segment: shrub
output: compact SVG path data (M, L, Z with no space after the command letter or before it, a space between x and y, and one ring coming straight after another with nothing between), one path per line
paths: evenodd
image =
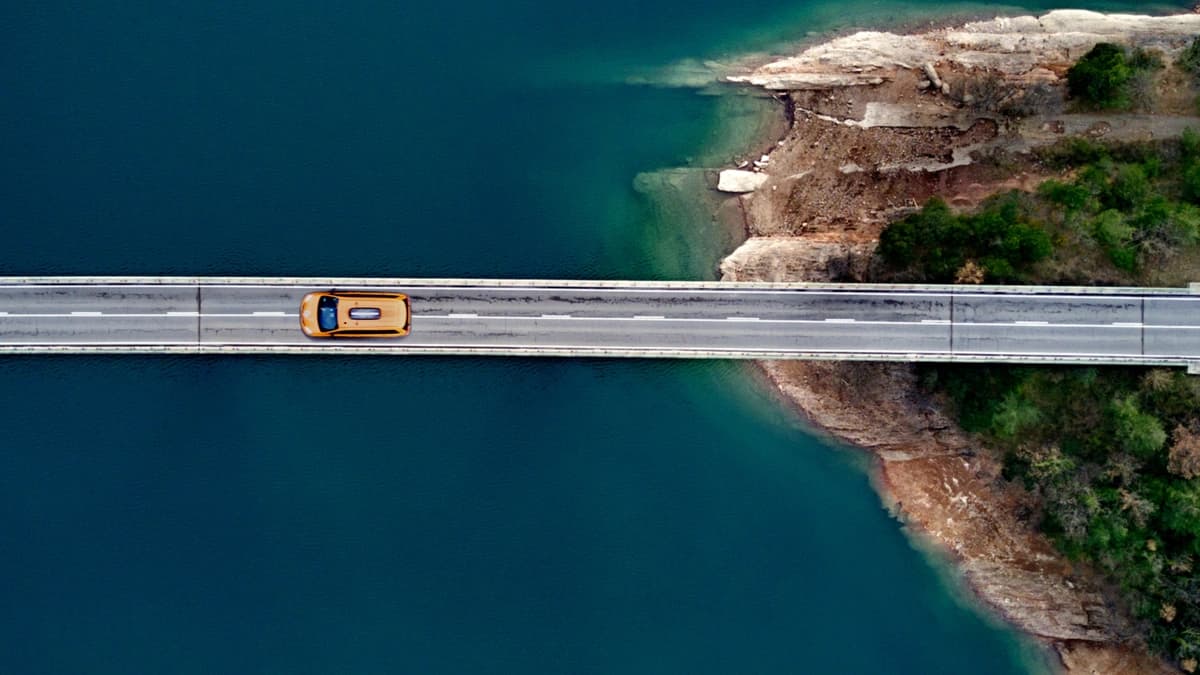
M1190 167L1184 170L1181 176L1181 192L1183 197L1190 202L1200 204L1200 164Z
M1176 62L1177 66L1195 76L1200 76L1200 37L1194 39L1190 45L1181 53Z
M891 224L881 233L879 251L885 263L894 270L934 282L953 282L969 261L976 261L988 281L1014 281L1032 264L1049 256L1053 249L1049 235L1031 218L1020 194L1015 191L989 200L977 214L955 215L941 199L933 198L918 212Z
M1119 109L1129 106L1129 98L1126 86L1134 74L1121 46L1110 43L1099 43L1068 70L1068 88L1071 96L1093 107L1101 109Z
M1080 137L1073 137L1059 142L1047 148L1040 148L1034 151L1038 158L1052 168L1063 169L1099 162L1110 157L1109 148L1103 144Z
M1170 259L1182 249L1200 243L1200 159L1200 136L1188 130L1177 144L1114 146L1103 151L1092 144L1061 144L1054 156L1071 162L1076 157L1096 157L1077 170L1073 181L1048 180L1039 186L1037 193L1042 205L1060 207L1047 213L1051 226L1090 236L1118 270L1133 274Z
M1187 204L1178 204L1171 213L1169 227L1167 234L1175 245L1193 245L1200 241L1200 208Z
M1135 229L1127 223L1123 215L1115 210L1108 210L1099 214L1092 223L1094 237L1104 248L1122 247L1130 244Z
M1105 206L1125 211L1131 210L1145 203L1153 190L1143 168L1138 165L1121 165L1116 170L1102 197Z
M982 284L986 277L986 270L975 261L969 260L956 272L954 282L956 284Z
M997 408L993 416L991 430L994 435L1002 439L1015 439L1022 431L1035 425L1041 421L1041 412L1033 402L1013 391L1008 393Z
M1080 185L1065 183L1055 180L1047 180L1038 187L1038 194L1050 202L1061 206L1069 213L1080 211L1088 207L1092 197L1090 191Z
M1161 53L1155 50L1149 50L1139 47L1133 49L1128 59L1128 64L1131 69L1135 70L1157 70L1165 68L1165 64Z
M1173 433L1174 441L1168 455L1168 472L1188 480L1200 477L1200 434L1196 434L1182 425L1177 427Z
M1200 483L1193 481L1180 481L1167 488L1162 518L1165 527L1176 532L1194 537L1200 537ZM1200 553L1199 549L1192 553Z
M1115 437L1122 449L1137 457L1149 458L1163 448L1167 437L1164 429L1158 418L1142 411L1139 407L1134 396L1130 395L1113 401L1111 409Z
M1128 62L1133 74L1127 86L1130 103L1133 109L1140 111L1151 111L1157 98L1157 93L1155 89L1155 76L1154 71L1164 69L1164 63L1160 52L1136 48L1131 54Z
M1180 141L1180 151L1181 159L1186 163L1190 164L1195 162L1195 160L1200 159L1200 134L1188 126L1183 132Z
M1200 204L1200 135L1190 128L1183 132L1180 143L1180 161L1182 165L1182 172L1180 178L1181 193L1184 199L1191 202Z
M1091 232L1093 237L1108 256L1111 262L1119 269L1132 273L1137 267L1137 252L1133 240L1135 229L1127 221L1123 214L1115 210L1107 210L1097 215L1091 222Z

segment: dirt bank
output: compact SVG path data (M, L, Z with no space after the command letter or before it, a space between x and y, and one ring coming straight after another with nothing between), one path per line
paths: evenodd
M842 37L730 79L775 91L787 98L793 122L781 144L767 156L747 157L737 169L764 175L766 179L730 181L728 185L759 185L735 199L746 224L748 240L721 263L725 280L814 281L866 279L872 265L875 242L886 223L936 195L957 207L971 207L990 194L1013 187L1030 189L1054 174L1035 160L1028 150L1073 135L1132 139L1172 137L1200 120L1186 115L1197 92L1169 68L1158 79L1154 114L1095 117L1063 113L1065 69L1097 42L1119 42L1160 50L1168 60L1200 32L1200 16L1143 17L1063 10L1038 17L996 19L909 36L871 32ZM1066 561L1036 529L1032 498L1000 477L1000 460L959 429L936 403L922 396L912 368L903 364L763 362L768 377L809 419L833 435L872 451L878 459L878 484L887 503L912 532L955 560L971 590L1014 626L1054 646L1066 670L1073 673L1132 673L1175 672L1169 665L1147 654L1127 613L1093 571Z

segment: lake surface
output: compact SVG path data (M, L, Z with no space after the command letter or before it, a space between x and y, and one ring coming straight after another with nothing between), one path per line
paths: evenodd
M0 576L0 671L18 673L779 673L783 672L1018 673L1039 669L1029 647L964 604L879 505L858 457L810 435L739 363L524 359L4 357L0 359ZM507 4L261 2L233 9L195 2L9 3L0 8L0 202L1 274L191 274L621 278L710 278L727 235L711 220L699 170L729 160L771 119L771 101L653 84L676 62L774 48L814 31L988 9L939 3L621 0L597 4L526 0Z

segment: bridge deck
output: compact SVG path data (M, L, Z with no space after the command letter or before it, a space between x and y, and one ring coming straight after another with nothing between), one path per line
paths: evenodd
M828 285L546 281L322 279L144 279L0 278L0 352L358 353L685 357L1109 363L1183 365L1200 361L1200 294L1181 289L1137 289ZM412 334L404 338L367 340L308 339L298 328L298 304L305 293L333 288L378 288L408 293L414 313Z

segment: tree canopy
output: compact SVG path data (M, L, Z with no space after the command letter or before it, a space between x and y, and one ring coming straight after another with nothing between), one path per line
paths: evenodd
M1128 105L1128 98L1124 88L1132 76L1132 71L1126 61L1125 53L1122 47L1109 43L1099 43L1068 70L1068 88L1072 97L1085 101L1099 108L1107 109L1120 108Z
M992 282L1016 281L1029 265L1050 255L1053 248L1049 237L1037 222L1030 219L1021 194L1015 191L992 199L978 213L957 215L953 213L945 202L937 198L930 199L921 210L889 225L881 235L879 252L888 264L922 280L933 282L954 282L960 270L970 262L982 270L986 280Z

